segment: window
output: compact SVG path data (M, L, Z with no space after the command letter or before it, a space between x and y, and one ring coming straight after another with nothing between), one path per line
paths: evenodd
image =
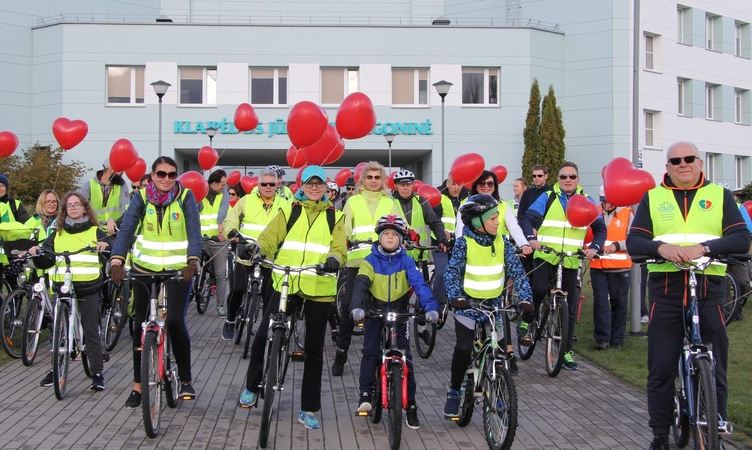
M716 88L717 86L709 84L706 84L705 91L705 101L706 105L705 112L706 119L714 119L715 117L714 111L716 100L715 102Z
M654 49L653 51L654 37L651 35L645 35L645 68L649 70L654 70Z
M358 69L342 68L329 68L325 69L321 69L321 85L322 104L339 104L344 100L345 96L358 91Z
M704 165L705 171L705 176L708 181L714 182L715 176L715 172L716 154L707 153L706 156L705 167Z
M256 105L287 105L287 68L253 68L250 72L250 79L251 85L250 89L251 95L251 104Z
M735 56L742 56L742 24L738 23L736 23L735 28Z
M691 9L684 6L678 5L677 16L678 16L677 29L677 42L679 43L691 45Z
M462 104L498 104L499 69L495 68L469 68L463 67L462 72Z
M734 122L738 124L742 123L742 91L737 89L733 92L735 97L734 102L735 107L734 110Z
M706 17L706 34L705 32L706 49L713 50L714 23L715 17L708 15Z
M179 68L180 76L180 104L201 104L216 105L217 101L217 68L185 67Z
M112 104L144 104L144 89L145 85L144 78L144 74L145 68L140 66L135 67L117 66L107 66L107 103Z
M735 159L734 173L735 175L735 189L742 189L744 186L743 170L745 161L748 157L736 156Z
M428 69L414 69L392 68L392 104L399 105L428 105Z
M685 99L685 95L684 91L685 87L685 81L682 79L677 79L677 114L683 116L685 113L684 103Z
M654 113L646 110L645 115L645 146L650 147L654 147Z

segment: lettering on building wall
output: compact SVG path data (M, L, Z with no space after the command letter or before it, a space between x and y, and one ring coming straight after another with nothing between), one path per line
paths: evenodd
M379 135L391 133L397 135L433 135L432 123L430 119L427 119L423 122L378 122L370 134ZM215 128L222 134L236 134L241 133L235 126L233 122L223 118L223 121L204 121L206 122L174 121L173 134L206 134L206 129L211 128ZM282 118L278 118L274 121L265 123L260 121L257 128L243 133L249 135L265 135L270 138L276 135L287 135L286 121ZM333 126L336 124L331 122Z

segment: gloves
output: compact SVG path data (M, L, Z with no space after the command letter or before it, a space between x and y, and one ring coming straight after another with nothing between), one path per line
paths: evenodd
M466 309L470 306L465 298L455 298L451 300L451 304L454 309L460 309L458 310Z
M116 284L120 284L124 279L126 275L125 269L120 265L111 265L110 270L110 276L112 283Z
M328 257L326 261L323 266L324 271L332 273L337 272L340 268L340 264L338 260L334 257ZM354 309L353 314L355 311Z
M417 244L418 243L420 242L420 236L416 231L412 229L408 231L407 240Z
M438 323L439 317L439 313L436 311L429 311L431 312L426 312L425 317L426 321L429 323Z
M240 251L239 249L238 255L241 259L250 260L253 256L259 252L260 249L257 243L252 243L245 246L244 245Z
M196 264L193 261L186 266L181 269L181 274L183 281L190 281L194 276L196 274L197 268Z
M365 312L362 308L357 308L352 310L351 314L355 323L358 323L362 321L365 317Z

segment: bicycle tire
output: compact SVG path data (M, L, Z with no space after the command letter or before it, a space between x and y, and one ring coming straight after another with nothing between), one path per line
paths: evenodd
M141 371L142 393L141 407L145 433L150 438L154 438L159 434L161 422L162 402L162 380L159 371L160 359L158 345L158 336L156 331L152 330L148 330L144 336L141 359Z
M242 359L246 359L248 358L253 335L253 323L255 323L257 314L259 309L259 304L258 285L253 282L252 289L251 306L246 317L247 324L246 337L243 348Z
M439 310L440 316L444 320L440 319L436 326L436 330L441 330L444 326L448 318L448 313L443 315L442 306L444 305L448 305L448 301L446 297L446 293L444 293L444 298L440 300L439 298L435 299L439 305ZM432 271L429 281L429 287L433 287L435 276L436 271Z
M43 299L39 297L39 294L34 294L28 302L28 307L25 319L24 318L22 349L21 355L24 366L31 366L34 362L35 358L37 354L44 314L44 307L42 303Z
M707 358L698 358L693 361L694 371L693 381L696 410L696 422L693 428L694 432L695 450L714 449L719 448L717 401L715 381L711 368L711 361Z
M474 396L475 388L472 376L469 373L463 384L463 388L461 389L462 395L460 403L460 411L459 409L460 418L456 423L461 427L467 426L471 421L474 410Z
M403 373L401 364L392 363L389 372L389 380L388 423L387 432L391 450L395 450L400 447L402 430L403 401L402 380Z
M0 310L2 313L2 321L0 325L2 329L1 336L2 345L6 353L13 359L17 359L22 357L22 349L25 336L23 331L25 318L28 311L28 291L23 288L17 288L6 295L2 297Z
M165 332L164 336L163 357L163 364L164 370L163 381L166 403L169 408L174 408L178 407L182 399L179 395L179 381L178 377L177 366L174 355L169 334Z
M674 422L671 427L676 447L683 448L688 445L690 437L690 429L689 416L687 413L687 401L682 388L682 382L680 373L677 371L674 388L674 409L673 414Z
M556 306L548 318L546 336L546 350L545 361L547 373L551 377L555 377L560 373L563 363L566 350L566 341L568 334L569 322L567 305L565 297L557 296Z
M511 277L508 285L505 290L505 293L507 301L507 305L515 307L511 309L506 312L508 318L510 322L514 322L518 320L521 314L521 311L519 305L519 295L512 282L511 281Z
M122 285L117 286L112 290L111 305L105 313L105 318L103 318L104 325L103 348L106 352L112 351L116 346L125 324L127 315L127 301L130 297L130 289L126 287L127 280L120 284Z
M274 331L271 345L266 362L266 373L264 379L264 390L263 407L261 425L259 431L259 446L266 449L271 423L271 416L277 387L279 380L279 373L281 358L287 358L282 353L282 342L284 339L284 328L278 328Z
M246 321L246 311L247 307L245 303L245 298L243 298L239 307L237 311L236 311L233 341L236 346L240 344L242 337Z
M412 320L413 328L413 333L412 333L415 343L415 347L417 352L421 358L426 359L430 357L435 346L437 326L437 324L428 322L424 320L414 319Z
M305 351L306 328L306 324L305 317L300 309L296 309L292 317L292 330L296 347L300 351Z
M483 414L484 432L489 448L493 450L509 450L514 441L517 424L517 395L512 375L501 362L496 368L496 379L492 380L489 373L486 377L487 389L484 389L484 403Z
M370 414L369 414L371 422L375 424L379 423L381 420L383 407L382 398L382 381L381 371L382 365L378 365L376 368L375 380L373 389L372 390L372 408Z
M89 378L93 378L93 373L91 370L91 366L86 352L82 350L81 355L81 359L85 375ZM74 347L75 349L75 344Z
M64 303L58 302L56 307L53 337L53 355L52 359L53 365L53 384L56 398L61 401L65 396L67 392L67 386L69 365L70 361L68 351L68 333L70 316L68 306Z
M199 275L200 279L198 285L198 289L196 297L196 302L197 312L202 315L206 312L209 302L211 295L211 283L209 283L209 272L208 274L209 267L205 266L201 271Z
M735 319L741 310L742 306L742 299L740 296L740 286L738 281L732 273L727 271L725 275L726 281L726 298L722 309L724 322L727 327Z
M529 328L532 332L530 343L526 344L521 341L520 336L518 336L517 340L518 354L520 355L520 359L524 361L529 359L533 355L537 342L539 333L538 328L538 319L536 318L533 322L529 324Z

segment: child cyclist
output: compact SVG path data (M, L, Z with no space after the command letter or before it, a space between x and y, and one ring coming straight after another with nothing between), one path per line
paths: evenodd
M523 311L533 312L532 292L520 261L514 253L514 249L502 235L496 233L500 227L499 204L490 194L477 194L470 197L459 209L464 226L463 235L457 239L445 274L446 294L454 308L456 343L452 359L450 388L444 410L445 417L457 417L459 413L460 389L470 362L476 323L487 321L486 315L476 315L474 311L466 309L475 301L492 299L495 306L500 306L504 287L505 269L509 272L520 298L520 306ZM510 363L510 369L513 373L517 370L513 353L508 352L507 357Z
M368 293L373 299L373 308L388 311L404 312L409 308L410 287L413 287L426 314L426 321L436 323L439 317L438 306L414 261L401 246L408 230L404 219L395 215L388 215L380 218L377 222L375 230L379 238L378 244L373 244L371 253L365 257L355 281L351 305L351 313L355 322L359 322L365 318L365 299ZM370 412L372 408L371 402L380 400L370 398L375 381L375 372L382 355L382 333L383 323L378 319L367 318L363 324L363 347L359 383L360 395L358 413ZM408 366L408 404L406 414L407 426L412 429L418 429L420 425L415 400L416 384L409 341L406 335L406 323L396 327L399 338L399 347L406 350L406 359Z

